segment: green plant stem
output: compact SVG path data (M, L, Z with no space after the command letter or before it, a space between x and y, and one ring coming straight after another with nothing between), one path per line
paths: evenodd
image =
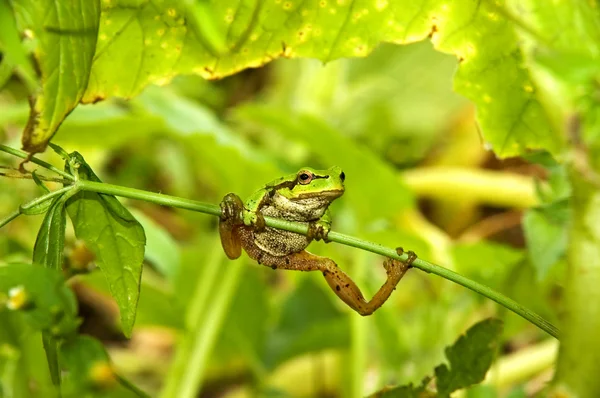
M216 216L220 215L221 211L219 206L182 198L150 192L142 190L86 180L79 180L76 184L81 190L107 194L141 200L161 205L195 211Z
M577 397L600 397L600 379L598 375L600 367L600 341L599 337L600 327L600 247L600 191L596 179L596 171L588 162L587 155L582 152L574 154L581 164L569 166L569 175L572 188L571 208L572 214L569 230L569 243L567 253L567 270L565 274L564 306L561 312L561 324L564 330L555 375L555 396L563 395Z
M543 318L504 295L497 292L486 286L447 269L418 258L413 262L412 266L428 273L435 274L463 286L484 296L494 301L529 321L552 336L558 339L559 332L557 328ZM141 190L96 182L79 180L75 185L81 190L91 191L142 200L158 204L196 211L217 216L221 213L219 206L176 197L167 195L153 193ZM329 241L369 251L386 257L405 260L409 257L405 254L399 256L394 249L339 233L331 231L328 236ZM266 226L307 235L308 227L303 224L269 217L265 217Z
M69 185L57 190L48 193L20 206L21 209L26 210L49 200L55 197L63 194L74 189L74 185Z
M75 177L68 173L46 162L32 156L26 152L0 144L0 151L2 151L23 159L27 159L31 162L38 165L43 167L58 174L71 181L75 181Z
M20 209L18 209L10 213L2 219L0 219L0 228L1 228L9 223L16 218L21 215L21 213Z
M198 283L188 306L186 317L186 326L187 330L178 346L178 350L169 370L163 390L160 396L164 398L193 398L198 396L209 357L215 344L224 319L237 288L243 269L243 262L239 261L233 262L226 271L222 266L224 254L219 244L215 241L214 250L205 265L204 275L208 274L210 280L218 276L219 283L205 286L209 283Z

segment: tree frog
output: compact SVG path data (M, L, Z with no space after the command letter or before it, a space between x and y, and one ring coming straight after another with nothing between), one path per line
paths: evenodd
M221 215L219 225L221 243L226 254L231 260L240 257L242 247L250 257L259 263L273 268L304 271L320 271L333 291L344 303L363 316L370 315L386 301L415 258L415 254L410 251L408 261L386 259L383 265L387 274L387 280L368 303L354 282L330 259L309 253L305 249L313 239L326 241L331 224L331 216L328 208L331 202L343 194L345 175L341 168L335 166L325 170L316 170L305 166L296 173L274 180L251 195L245 203L236 195L232 193L226 195L221 203ZM265 226L264 215L308 224L308 236Z

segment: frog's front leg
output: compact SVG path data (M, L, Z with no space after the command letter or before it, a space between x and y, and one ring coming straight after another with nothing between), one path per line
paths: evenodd
M310 222L309 224L307 236L310 240L322 240L327 243L330 241L327 238L329 232L331 228L331 216L330 211L331 210L327 209L321 218L315 222Z
M241 254L241 243L239 237L239 229L246 226L258 231L264 230L265 226L264 218L262 214L259 210L268 196L268 191L263 189L258 191L248 199L248 201L244 204L237 194L231 193L227 194L223 199L220 205L221 209L221 213L219 225L219 229L222 246L229 259L237 259Z
M243 225L242 214L244 206L240 198L235 193L231 193L226 195L220 204L221 210L221 214L219 222L219 233L222 246L228 258L233 259L237 259L241 254L241 245L238 230Z

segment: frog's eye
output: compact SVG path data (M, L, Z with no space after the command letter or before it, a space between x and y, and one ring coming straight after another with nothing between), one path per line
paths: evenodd
M298 180L300 184L305 185L310 183L313 178L313 174L307 171L303 171L298 174Z

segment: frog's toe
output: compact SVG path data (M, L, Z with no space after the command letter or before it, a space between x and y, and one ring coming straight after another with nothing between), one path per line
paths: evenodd
M322 240L326 243L330 241L327 238L329 231L329 227L319 223L309 223L308 231L307 236L310 240Z
M405 263L406 263L407 267L411 267L413 262L417 259L417 255L412 251L408 251L408 258Z

